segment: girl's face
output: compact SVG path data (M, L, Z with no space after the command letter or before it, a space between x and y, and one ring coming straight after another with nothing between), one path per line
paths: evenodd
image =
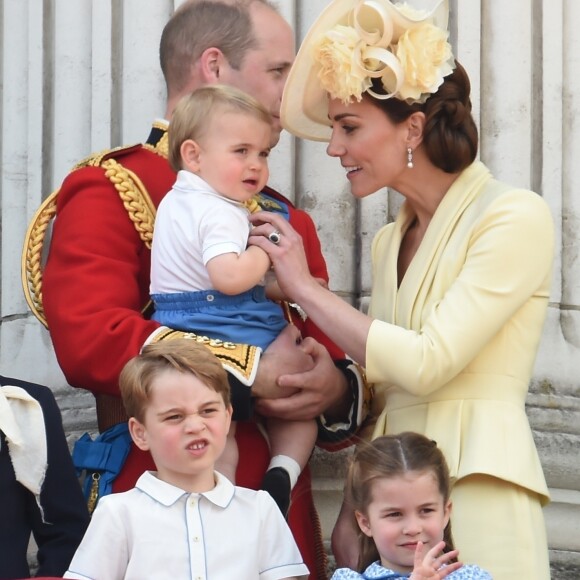
M385 567L401 573L412 572L415 551L419 540L425 545L425 551L432 548L443 539L444 530L450 518L451 502L445 504L434 473L411 471L402 476L377 479L372 487L372 500L367 508L367 513L355 512L358 523L363 533L372 538L381 557L381 564Z
M407 149L409 137L407 123L394 124L385 113L372 103L369 98L363 97L361 102L354 101L346 105L336 99L329 99L329 114L332 124L332 136L327 149L328 155L340 158L341 163L347 172L347 177L351 184L352 193L355 197L362 198L384 187L392 187L396 189L402 178L408 175L407 158Z

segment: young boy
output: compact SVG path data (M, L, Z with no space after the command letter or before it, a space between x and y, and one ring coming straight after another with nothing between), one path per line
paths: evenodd
M212 580L237 578L270 580L300 577L308 573L289 529L272 498L265 492L236 487L226 478L214 470L215 462L224 449L232 413L227 376L219 361L206 348L192 340L181 339L145 346L142 353L128 362L120 375L120 389L129 420L129 431L138 448L151 452L157 472L145 472L131 491L105 496L99 501L86 534L64 578L116 580L153 578L157 580L170 579L201 578Z
M278 300L284 299L275 281L265 289L262 282L270 267L270 261L263 249L246 246L250 229L248 204L262 191L269 177L267 160L270 149L272 131L270 114L255 99L232 87L215 85L201 88L183 98L174 111L169 129L169 162L178 174L173 188L158 206L152 250L151 293L156 308L153 318L165 326L222 340L255 345L265 349L287 325L281 306L265 296ZM284 516L288 510L291 490L308 461L316 440L317 429L314 421L287 422L268 418L265 422L270 442L272 459L261 486L275 498ZM238 459L234 423L230 432L226 449L216 468L234 483Z

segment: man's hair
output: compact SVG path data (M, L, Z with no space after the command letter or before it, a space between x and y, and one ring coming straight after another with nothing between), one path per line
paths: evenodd
M278 11L275 5L268 0L189 0L179 7L165 26L160 40L160 62L169 95L179 93L186 85L191 75L191 68L206 49L214 47L220 49L231 66L235 69L239 69L248 50L258 48L250 12L251 5L256 2Z
M179 171L182 167L181 154L180 150L183 142L189 139L197 141L204 136L211 122L216 116L220 116L226 112L232 112L246 115L271 126L272 120L271 115L256 99L234 87L223 85L212 85L202 87L182 97L178 103L173 113L168 132L168 161L175 172Z
M146 409L150 401L153 383L159 376L168 371L176 371L194 376L205 385L219 394L228 408L230 404L230 390L226 372L217 358L204 346L191 339L175 339L145 346L140 354L131 359L125 366L120 375L119 382L122 399L127 413L129 417L134 417L142 423L144 419Z

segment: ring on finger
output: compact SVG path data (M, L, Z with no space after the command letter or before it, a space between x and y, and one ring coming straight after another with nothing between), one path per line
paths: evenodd
M282 235L279 231L275 230L268 235L268 238L273 244L277 245L280 243Z

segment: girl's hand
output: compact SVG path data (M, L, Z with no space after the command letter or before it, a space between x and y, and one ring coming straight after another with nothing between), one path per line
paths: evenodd
M440 580L444 578L461 567L462 563L458 562L447 564L447 563L458 556L458 549L447 553L442 552L445 546L445 542L441 541L434 547L425 553L426 548L422 542L418 542L414 557L414 568L409 580Z

